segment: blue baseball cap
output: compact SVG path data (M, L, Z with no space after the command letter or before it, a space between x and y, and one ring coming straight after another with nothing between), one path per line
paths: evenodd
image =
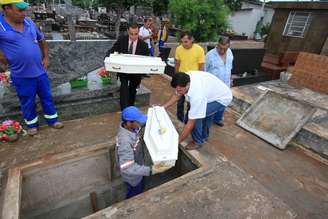
M133 106L128 106L130 107L126 107L122 112L122 120L129 121L136 121L141 124L145 124L147 120L147 115L143 114L137 107Z
M22 2L15 3L15 6L20 9L24 9L28 8L30 4L26 2L22 1Z

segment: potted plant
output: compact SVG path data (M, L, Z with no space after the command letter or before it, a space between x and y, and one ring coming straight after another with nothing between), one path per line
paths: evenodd
M70 83L72 89L87 87L88 82L86 77L85 76L78 79L71 80L69 83Z

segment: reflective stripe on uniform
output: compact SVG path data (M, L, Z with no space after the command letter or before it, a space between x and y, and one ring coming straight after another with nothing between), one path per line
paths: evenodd
M119 144L119 141L117 135L115 139L116 141L116 145L118 148Z
M121 169L125 169L126 168L134 163L134 160L129 160L131 161L128 161L124 163L121 165L120 166Z
M139 137L133 146L133 150L136 151L139 143L140 142L140 138Z
M45 113L44 118L49 119L53 119L58 118L58 114L56 113L52 115L46 115Z
M1 21L0 24L3 30L6 31L5 27L3 25Z
M38 117L33 118L35 119L29 121L25 119L25 123L28 125L30 125L34 124L38 122Z

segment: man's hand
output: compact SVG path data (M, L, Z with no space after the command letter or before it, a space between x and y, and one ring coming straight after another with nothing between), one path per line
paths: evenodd
M182 141L183 141L189 136L193 129L195 125L196 121L196 119L188 119L188 121L186 125L185 125L183 130L180 136L179 137L179 143L180 145Z
M198 66L199 66L199 71L204 71L204 63L200 63Z
M8 64L8 62L5 56L1 50L0 51L0 63L4 65L5 66L9 65Z
M49 63L49 59L47 58L43 58L42 63L45 69L47 70L48 68Z
M157 165L153 165L152 168L152 175L158 174L166 171L172 167L161 165L163 164L155 164Z
M175 73L178 73L179 72L180 64L180 60L175 59Z
M42 52L42 56L43 58L42 63L45 69L47 69L49 64L49 52L48 47L46 41L47 40L42 39L44 40L39 41L39 46Z
M162 105L165 109L166 109L178 101L181 96L177 94L173 94L169 100L169 101Z

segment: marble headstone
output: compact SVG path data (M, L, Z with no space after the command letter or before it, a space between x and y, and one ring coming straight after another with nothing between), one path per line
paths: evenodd
M104 65L104 58L106 53L113 45L114 41L110 40L94 40L90 41L78 41L74 42L66 41L48 41L49 51L49 57L50 61L48 71L49 78L53 88L61 84L80 77L85 75L90 72Z

